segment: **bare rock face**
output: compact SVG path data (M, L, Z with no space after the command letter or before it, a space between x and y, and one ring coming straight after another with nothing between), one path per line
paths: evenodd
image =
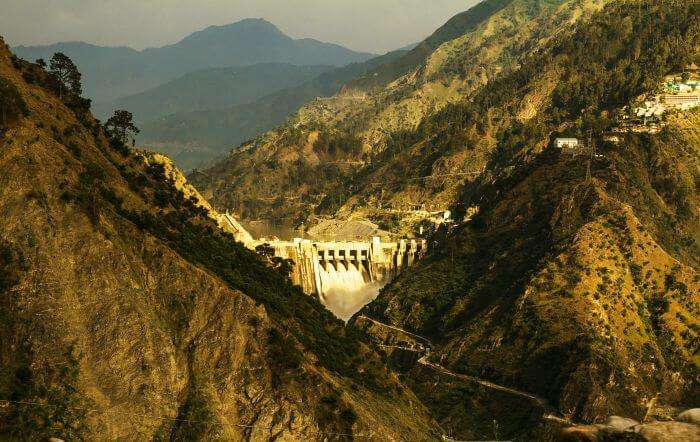
M12 57L0 39L0 91L10 91L17 108L16 118L0 120L0 411L0 440L205 440L316 440L359 437L386 440L435 439L439 432L415 397L400 385L374 352L346 336L343 326L315 300L297 291L276 271L216 227L206 204L160 161L149 161L125 147L116 148L76 96L60 97L53 92L47 74L39 66ZM0 100L3 112L8 100Z
M574 426L562 430L559 436L559 442L605 442L628 441L651 442L695 442L700 440L700 426L691 423L671 421L640 424L630 419L613 416L604 424Z
M632 419L627 418L618 416L612 416L607 420L606 425L615 429L619 431L624 431L639 424L640 423Z
M682 422L690 423L700 425L700 408L693 408L683 412L678 415L678 420Z
M694 424L690 424L681 422L655 422L649 424L641 425L635 428L636 433L643 437L643 440L651 442L695 442L700 440L700 427Z

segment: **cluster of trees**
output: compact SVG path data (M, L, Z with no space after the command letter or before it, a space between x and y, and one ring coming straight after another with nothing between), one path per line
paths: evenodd
M114 115L107 120L104 125L106 132L113 138L125 145L128 143L130 137L139 133L141 131L133 124L133 114L126 110L115 110ZM132 145L134 141L132 137Z
M78 387L79 361L73 346L68 346L63 355L65 363L37 368L25 360L15 367L9 397L13 404L6 412L0 414L0 437L4 440L43 440L49 438L62 438L68 440L82 440L82 436L87 430L87 417L94 405L92 401L80 394ZM25 354L32 353L30 349L22 348Z
M261 244L255 248L257 253L267 259L271 267L276 269L286 278L290 280L294 265L294 261L290 259L286 259L275 256L275 251L273 247L268 244Z
M28 69L24 80L36 80L46 88L55 93L67 106L78 114L83 119L89 112L91 104L91 100L82 97L82 76L74 62L68 56L61 52L58 52L53 55L48 64L42 59L36 60L36 64ZM38 66L39 70L34 69L34 66Z
M345 134L330 134L328 131L324 130L319 133L319 135L313 146L314 152L321 158L335 160L351 160L355 161L360 160L363 152L363 141L354 136Z
M63 53L59 52L54 54L49 63L49 72L56 80L59 98L63 99L66 94L72 94L78 96L82 96L82 76L77 67L71 59ZM47 68L44 59L38 59L37 64L43 68Z
M71 109L75 112L78 119L88 126L92 127L91 122L92 118L88 118L91 103L89 99L83 98L82 75L73 61L65 53L58 52L53 55L48 64L43 59L39 59L34 63L29 63L13 57L14 66L21 71L24 79L31 84L37 84L52 92ZM129 141L134 144L133 136L140 132L133 122L133 114L126 110L116 110L113 116L108 119L103 128L110 140L112 147L127 154ZM0 127L5 126L20 116L27 113L27 106L15 86L0 77Z

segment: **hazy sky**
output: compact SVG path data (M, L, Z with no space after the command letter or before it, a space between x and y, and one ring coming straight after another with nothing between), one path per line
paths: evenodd
M226 24L245 18L265 18L278 26L282 31L295 38L308 37L341 44L352 49L380 53L422 40L452 16L467 9L479 0L0 0L2 4L0 16L0 32L10 45L54 43L60 41L83 41L102 45L129 46L139 49L172 43L192 32L208 26Z

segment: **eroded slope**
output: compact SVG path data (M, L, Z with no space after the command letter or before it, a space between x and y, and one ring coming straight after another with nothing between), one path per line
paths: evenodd
M81 109L79 98L64 94L61 101L52 91L52 80L37 66L13 59L4 44L0 48L0 85L20 105L8 107L3 99L0 156L0 360L0 434L9 438L122 439L326 440L367 435L371 438L409 440L416 434L432 439L435 428L409 393L400 386L377 357L316 301L290 286L284 277L227 235L219 231L195 195L185 195L162 162L146 160L113 140L108 142L99 124Z

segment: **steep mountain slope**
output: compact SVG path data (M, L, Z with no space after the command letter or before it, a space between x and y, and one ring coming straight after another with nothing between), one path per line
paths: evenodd
M438 244L432 256L413 271L402 275L360 314L429 338L436 345L429 358L447 369L543 397L558 415L577 421L600 422L613 413L642 419L652 405L695 405L700 399L698 346L700 325L700 191L700 111L683 111L670 116L669 125L659 135L624 133L619 144L603 141L601 136L615 126L615 112L638 97L656 90L666 74L680 72L700 55L700 1L649 0L613 2L569 37L558 39L520 68L492 82L470 101L441 114L405 144L397 146L396 156L410 156L394 174L409 173L435 159L457 154L460 149L492 149L485 172L461 189L453 207L459 218L469 206L480 210L471 221L434 237ZM431 403L447 432L471 438L473 429L461 427L458 422L472 422L484 409L473 409L470 396L434 390L434 378L417 369L406 377L426 403ZM552 147L553 137L562 134L584 137L590 132L598 145L598 157L571 157ZM515 426L510 408L496 404L492 409L507 437L523 437L523 427ZM428 141L432 150L419 162L415 152ZM379 167L379 177L388 171Z
M147 90L179 77L186 73L208 68L243 66L265 63L286 63L298 65L329 65L340 66L369 59L373 55L354 52L340 46L309 39L291 39L272 24L261 19L249 19L223 26L213 26L194 33L172 45L138 51L125 48L103 48L83 43L60 43L56 45L30 47L20 46L13 49L17 55L30 61L40 58L49 59L56 51L61 51L73 59L84 76L86 96L98 102L110 101Z
M468 99L491 79L518 66L521 62L539 51L552 39L570 32L575 23L585 20L607 2L603 0L506 1L488 0L461 15L418 48L438 47L412 71L383 87L365 86L363 82L351 82L337 97L312 103L301 109L289 123L232 152L228 159L206 171L214 180L208 193L216 204L235 208L250 217L304 217L331 204L336 207L343 197L328 184L330 178L339 182L344 190L350 177L359 175L364 178L377 167L384 167L379 184L395 199L381 202L394 208L418 204L445 206L453 197L465 177L451 179L430 189L398 194L385 186L410 177L481 170L486 162L483 152L462 151L458 157L436 161L434 165L410 170L406 175L391 172L397 145L405 143L422 123L455 103ZM268 198L273 189L282 189L287 197L297 198L297 206L283 205ZM356 181L361 189L377 188L375 180ZM430 158L422 145L412 154L416 158ZM262 173L268 178L265 183L252 185L255 176ZM365 201L359 204L366 208L377 201ZM316 144L319 137L326 142Z
M263 97L256 101L225 109L177 113L143 124L139 142L157 148L173 157L180 166L186 169L190 169L227 152L232 147L261 134L282 123L303 105L319 97L328 97L338 92L346 82L402 55L406 51L396 51L359 63L354 63L326 72L311 80L297 86L287 88Z
M677 117L675 126L654 139L629 135L620 145L602 150L606 158L594 164L593 178L587 181L585 163L548 151L541 154L530 164L515 168L509 175L474 189L474 195L488 195L480 201L481 215L441 240L435 255L391 284L362 314L430 338L436 346L430 359L455 372L469 375L545 398L557 413L576 422L604 422L609 415L623 415L643 419L653 398L657 398L656 406L694 406L700 400L698 342L700 323L700 274L697 260L700 225L696 214L700 205L697 190L682 196L679 187L668 186L669 181L697 180L700 163L698 144L700 113L695 112ZM464 437L490 437L491 427L477 425L485 410L490 410L505 437L521 437L540 422L536 419L524 425L509 408L516 397L507 395L494 404L482 398L494 399L494 394L460 394L461 390L473 391L474 385L449 384L455 391L433 390L435 371L418 367L404 379L438 415L447 433ZM518 406L526 413L528 405Z
M0 41L0 170L0 366L0 439L45 440L52 436L68 440L154 439L159 440L335 440L353 438L408 440L435 438L439 434L414 397L402 387L384 367L381 360L317 302L289 285L284 276L216 227L205 204L181 188L183 182L153 156L132 152L116 140L109 140L94 119L74 104L82 102L64 94L62 103L51 91L47 75L37 66L13 58Z
M307 82L332 69L332 66L300 66L278 63L269 63L242 67L209 69L188 73L183 76L152 89L108 103L101 103L94 106L93 111L98 117L107 117L112 115L114 109L128 109L133 114L137 124L157 119L174 113L220 109L253 102L272 93Z
M381 66L364 76L349 83L353 88L368 88L384 86L413 71L425 62L435 50L443 44L456 39L474 31L477 27L496 13L510 4L513 0L480 1L467 11L453 17L425 40L416 45L407 54L396 60Z

